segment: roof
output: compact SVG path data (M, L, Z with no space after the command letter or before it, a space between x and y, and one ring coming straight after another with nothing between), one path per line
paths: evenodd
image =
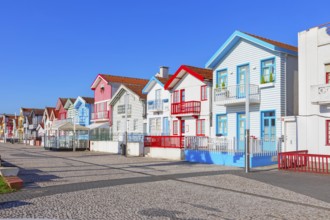
M44 109L33 109L34 114L37 115L43 115L44 111Z
M192 75L198 79L202 81L204 81L208 80L212 81L213 77L213 71L210 69L208 69L197 67L186 65L181 65L174 75L168 80L164 87L167 90L172 89L182 78L187 73Z
M118 83L127 84L144 85L149 81L146 79L138 78L122 76L113 75L103 74L98 74L91 86L91 89L94 90L98 84L98 83L100 80L100 78L104 80L109 83Z
M255 35L239 31L235 31L226 41L215 53L209 60L204 67L209 68L215 68L220 61L235 47L238 42L243 39L250 42L272 51L286 53L294 56L298 56L298 48L294 46L273 40L262 37Z
M126 84L122 84L117 91L113 96L110 102L111 106L112 105L117 102L118 98L119 99L126 89L130 90L142 99L146 99L147 95L142 93L143 87L144 89L145 85L140 85Z
M45 107L45 109L49 117L50 117L52 111L55 111L55 108L53 107Z
M80 97L85 100L86 103L90 104L94 104L94 98L92 97Z
M158 83L159 84L163 87L172 76L173 75L168 75L168 77L167 78L155 76L151 77L147 84L145 86L142 91L143 94L147 94L153 87L154 85Z
M246 32L242 32L244 33L251 36L259 39L266 42L271 44L285 49L294 51L298 52L298 47L287 44L273 40L262 37L252 34Z
M64 106L68 99L69 98L59 98L60 102L61 102L62 106Z

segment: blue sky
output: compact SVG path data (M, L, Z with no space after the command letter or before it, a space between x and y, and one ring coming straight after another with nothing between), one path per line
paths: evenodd
M287 43L297 45L297 33L314 26L330 21L330 0L299 1L287 0L267 1L256 0L252 1L240 0L232 1L210 0L168 0L164 1L148 0L122 0L118 1L104 0L0 0L0 113L19 113L19 107L36 107L55 106L58 97L94 96L89 87L98 73L104 73L149 78L158 71L161 65L169 66L172 74L182 63L203 67L207 61L228 37L236 30L240 30Z

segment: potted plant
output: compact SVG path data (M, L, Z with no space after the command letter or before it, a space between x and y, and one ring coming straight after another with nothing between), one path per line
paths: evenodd
M273 82L274 81L273 74L274 73L270 73L269 82Z
M225 82L223 80L221 87L222 85L222 90L225 90L226 88Z
M263 74L261 77L261 84L265 84L266 82Z

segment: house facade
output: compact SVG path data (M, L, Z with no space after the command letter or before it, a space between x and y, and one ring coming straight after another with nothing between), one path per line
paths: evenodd
M170 103L171 127L171 135L188 136L211 136L211 131L212 123L211 119L212 101L212 70L190 66L182 65L168 81L165 85L165 89L169 91L171 95Z
M147 131L148 135L164 135L162 136L170 135L170 95L169 91L164 89L164 86L169 79L168 67L161 67L159 73L152 77L144 88L142 92L147 95L147 103L146 101L147 109Z
M232 141L237 150L244 150L245 131L246 127L245 108L245 104L247 100L245 84L248 83L250 108L250 135L257 140L261 140L263 150L272 151L277 150L277 146L278 140L281 136L281 117L296 114L298 109L297 96L297 86L298 68L297 47L278 42L251 34L235 31L206 64L206 68L213 69L213 123L212 136L220 136Z
M92 114L91 119L92 125L88 126L92 129L99 127L106 127L110 128L113 124L112 117L112 108L110 102L113 96L117 91L121 85L121 84L125 84L144 85L148 82L148 80L136 78L127 77L111 75L103 74L98 74L96 78L92 84L91 88L94 92L94 105Z
M74 121L74 123L78 124L82 126L89 126L91 123L91 115L93 111L94 105L94 98L88 97L83 97L79 96L76 100L73 105L73 109L74 108L76 113L76 117Z
M309 153L314 154L330 154L330 79L330 23L303 31L298 34L299 58L299 113L296 126L298 131L297 142L298 150L308 150Z
M139 134L146 133L146 95L143 94L142 91L145 85L122 84L114 95L110 102L112 109L113 126L112 130L114 134L121 134L127 131L128 133L133 134ZM126 128L125 122L128 126ZM126 103L128 107L125 107ZM126 113L126 108L128 109Z
M51 107L46 107L44 111L43 117L42 120L43 125L44 135L49 136L51 136L51 129L55 114L54 116L54 114L55 108ZM53 118L51 118L51 117L53 113Z
M28 129L28 133L32 135L31 138L34 139L39 137L38 135L37 128L38 126L42 121L44 110L45 109L32 109L32 110L29 117L30 118L29 123Z

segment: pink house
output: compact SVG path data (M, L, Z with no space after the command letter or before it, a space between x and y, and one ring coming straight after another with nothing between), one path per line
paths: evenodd
M110 127L112 124L112 120L111 116L112 114L110 105L110 101L113 95L117 91L121 84L126 84L145 85L149 80L136 78L110 75L102 74L98 74L91 86L91 88L94 92L94 111L91 119L92 123L94 123L93 127L95 127L95 124L108 124Z

